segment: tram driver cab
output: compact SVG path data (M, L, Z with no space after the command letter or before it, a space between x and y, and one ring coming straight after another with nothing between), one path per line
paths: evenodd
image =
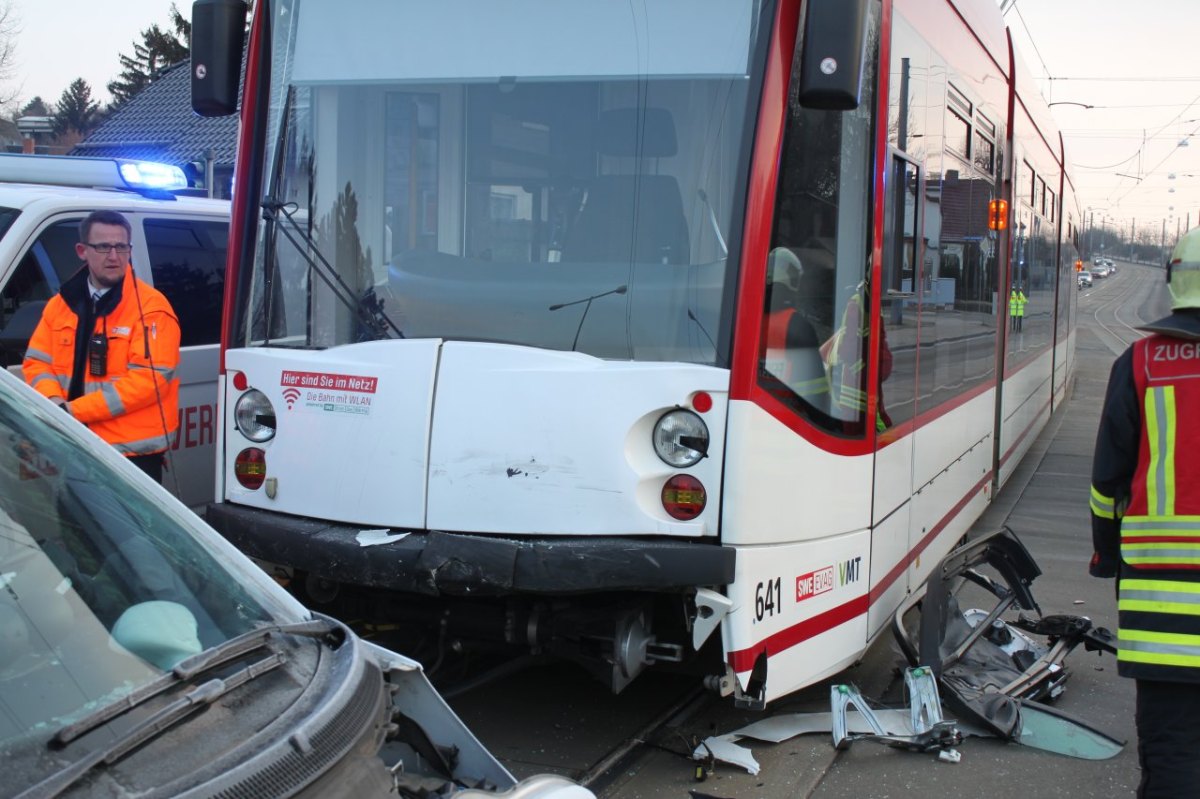
M659 173L659 160L677 155L678 147L673 117L667 109L626 107L600 112L596 138L597 154L602 162L633 163L626 170L597 176L590 183L566 240L562 256L565 262L620 262L629 259L632 244L633 261L642 263L685 264L689 262L689 232L678 181L674 176Z

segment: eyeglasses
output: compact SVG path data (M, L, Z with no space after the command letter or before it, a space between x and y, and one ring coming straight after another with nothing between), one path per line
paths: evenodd
M125 255L131 253L131 244L119 243L115 244L109 243L98 243L96 244L84 242L85 246L90 247L98 253L106 255L114 251L120 255Z

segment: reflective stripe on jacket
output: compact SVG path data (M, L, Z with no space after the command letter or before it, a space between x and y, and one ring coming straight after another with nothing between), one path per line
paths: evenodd
M811 402L822 401L829 392L829 380L815 338L811 347L798 346L797 342L788 340L788 332L799 312L794 308L786 307L768 314L766 326L766 365L769 371L791 389Z
M1141 417L1137 463L1125 508L1093 487L1092 510L1097 515L1111 514L1120 519L1120 554L1118 658L1121 674L1143 679L1200 681L1200 473L1183 467L1187 453L1200 446L1200 415L1180 410L1200 407L1200 349L1193 343L1162 335L1151 335L1132 346L1132 371Z
M107 368L105 376L92 376L85 370L84 394L69 402L72 415L126 456L162 452L170 446L178 426L179 360L180 329L175 313L163 294L135 277L128 267L117 305L95 321L93 333L103 333L107 339ZM80 302L90 302L86 294L86 268L64 283L61 292L50 299L30 340L22 367L25 381L46 397L67 399L74 364L76 332L80 322Z

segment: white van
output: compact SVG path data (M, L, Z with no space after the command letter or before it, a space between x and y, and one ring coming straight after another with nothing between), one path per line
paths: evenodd
M80 221L90 212L101 209L121 212L132 224L132 263L137 275L160 290L172 304L181 324L179 431L163 477L164 486L195 510L213 498L218 354L230 209L229 201L177 196L170 189L186 185L182 172L173 167L115 160L50 156L0 155L0 358L3 366L18 374L27 342L46 302L82 264L74 250Z

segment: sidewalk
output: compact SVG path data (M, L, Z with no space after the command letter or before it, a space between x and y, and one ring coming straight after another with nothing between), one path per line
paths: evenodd
M1080 647L1065 662L1073 674L1056 706L1093 724L1113 736L1129 742L1119 756L1107 761L1086 761L1063 757L993 740L967 739L960 749L962 760L957 766L940 763L929 757L860 744L836 755L810 795L815 799L861 797L946 796L957 797L1014 792L1023 797L1133 796L1139 778L1134 723L1134 684L1117 676L1114 656L1085 653ZM1073 385L1063 409L1054 416L1010 482L972 529L972 535L992 531L1005 524L1016 532L1044 572L1031 586L1044 614L1064 613L1089 616L1097 625L1116 630L1116 612L1113 582L1088 577L1085 567L1091 552L1088 500L1092 452L1107 380L1114 354L1086 325L1078 333L1077 366Z

